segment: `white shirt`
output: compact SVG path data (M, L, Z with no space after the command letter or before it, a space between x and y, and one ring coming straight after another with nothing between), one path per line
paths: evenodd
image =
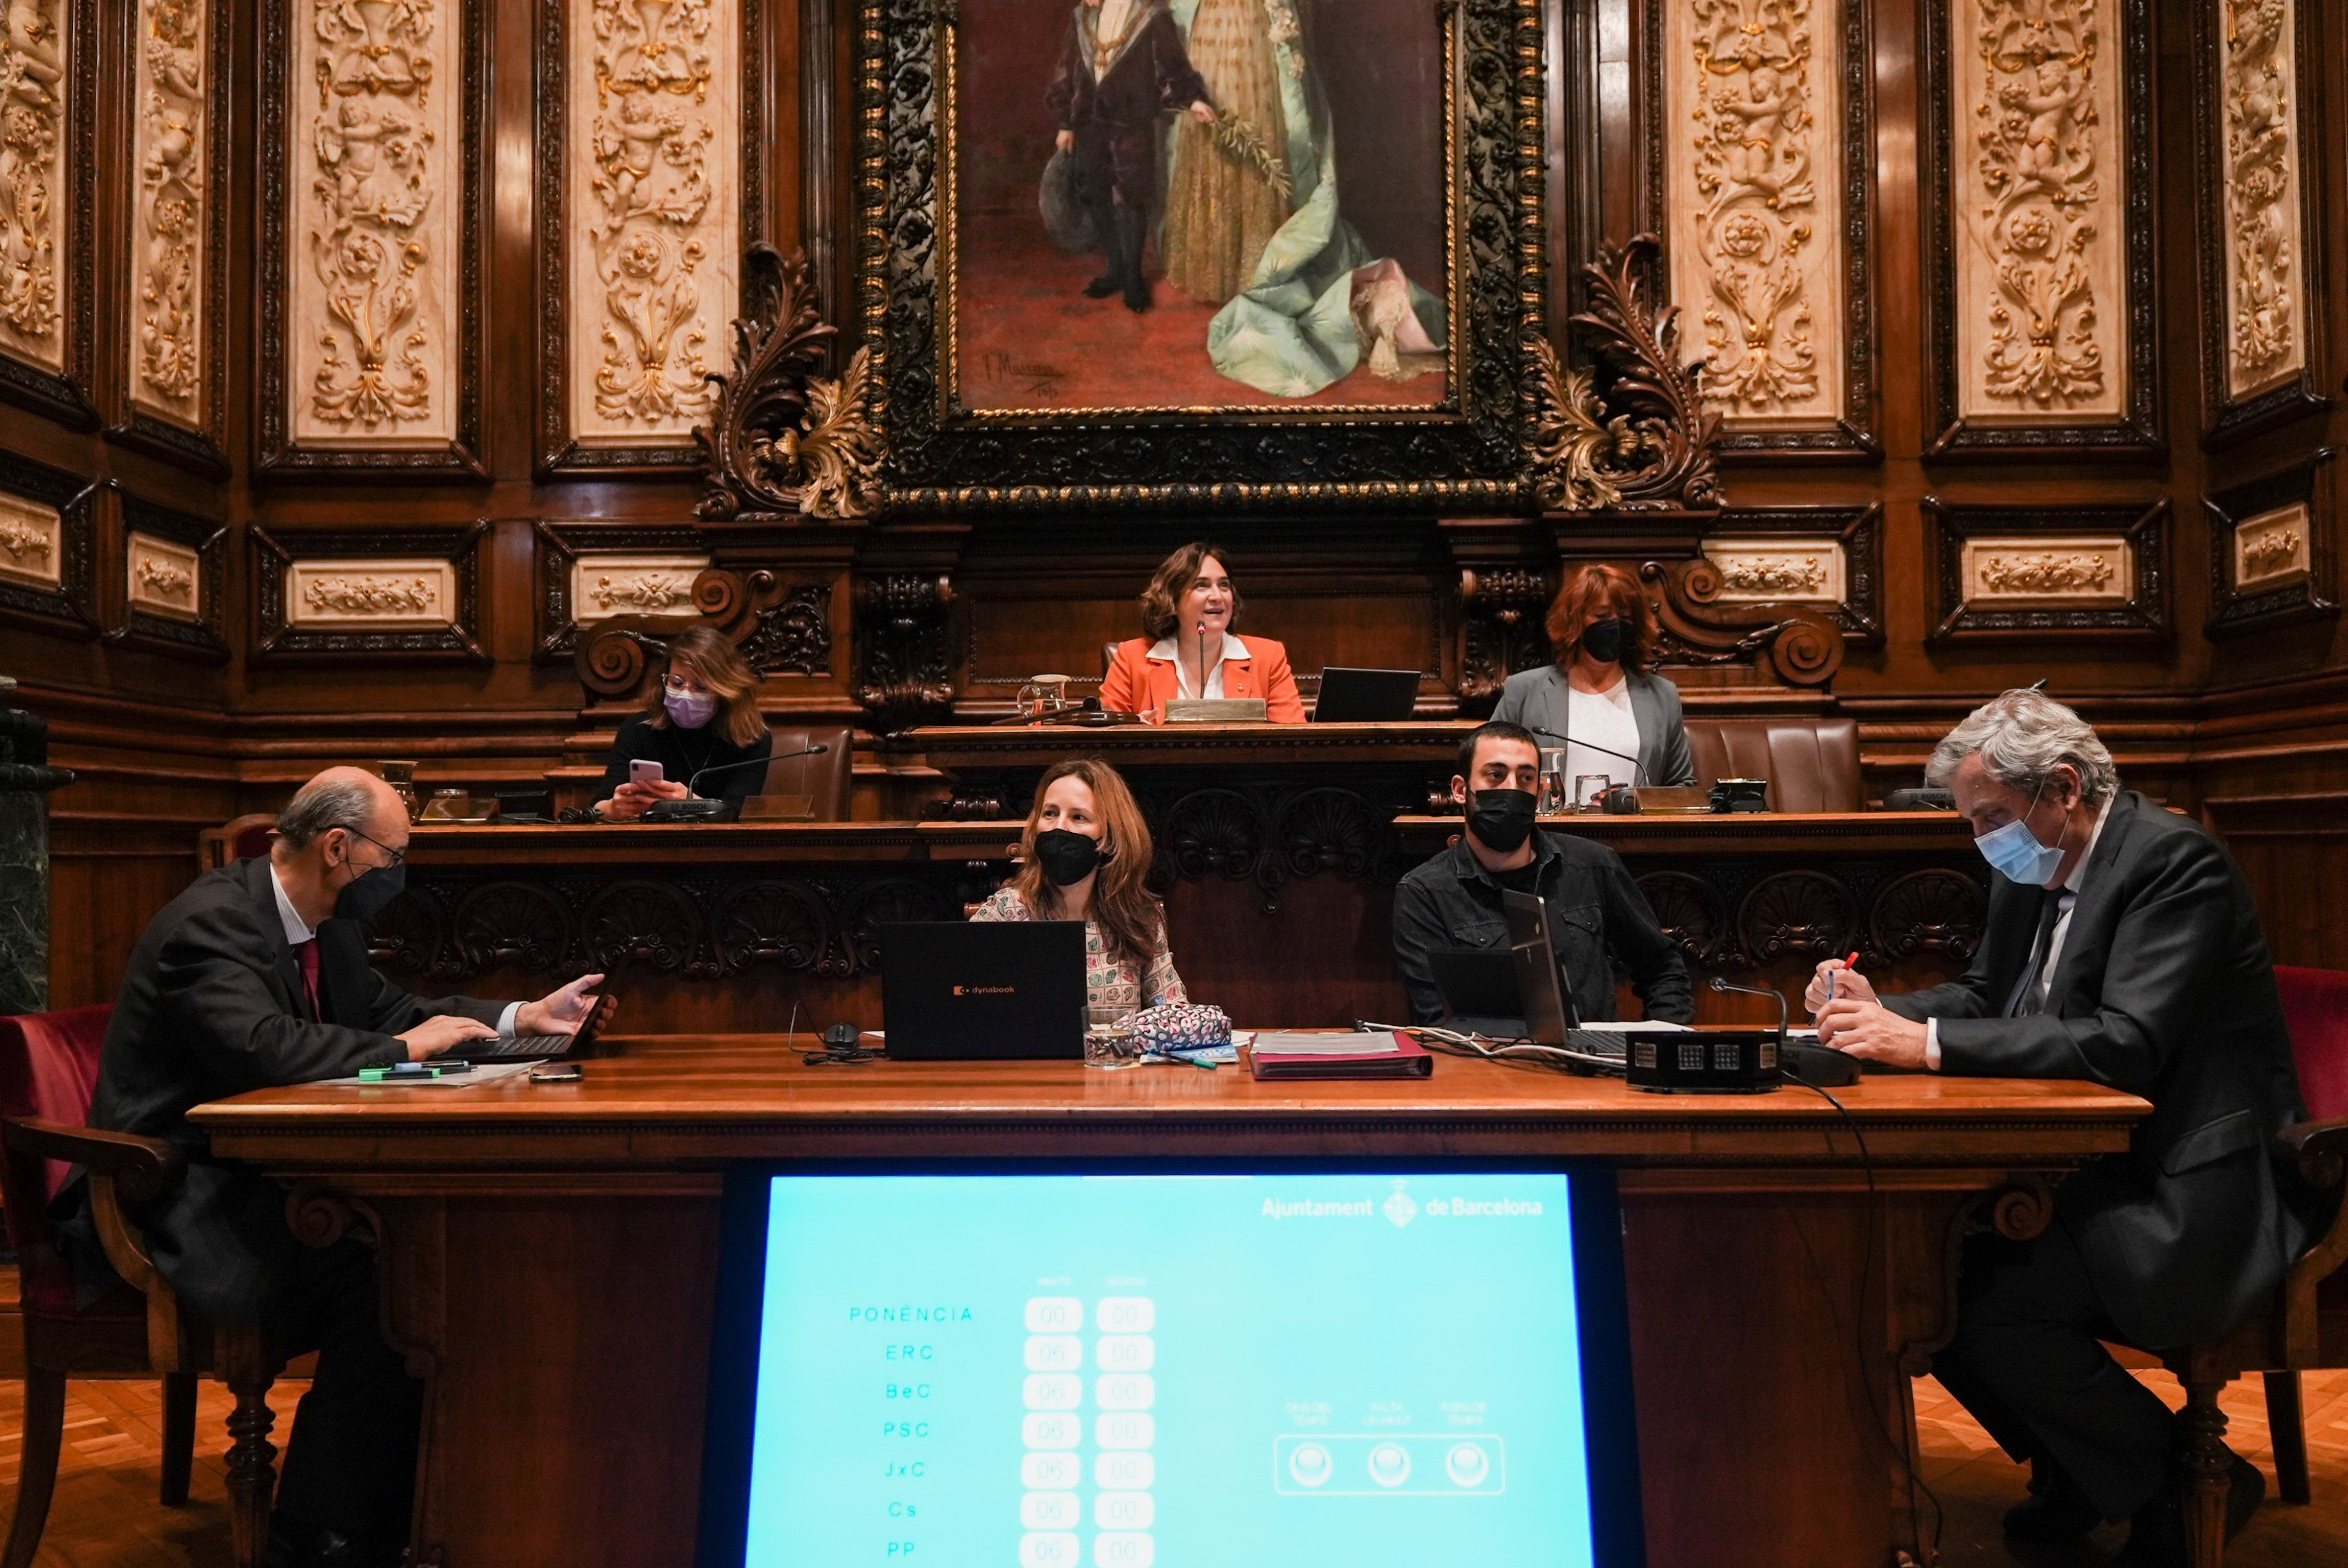
M1569 684L1567 753L1564 762L1565 783L1570 792L1575 788L1575 780L1587 774L1603 774L1614 784L1636 785L1640 735L1627 679L1618 679L1614 685L1603 692L1585 692Z
M315 930L304 919L289 897L272 860L270 870L272 887L288 946L296 947L315 938ZM500 1037L512 1037L516 1032L516 1021L520 1002L508 1003L499 1019L498 1032Z
M2068 907L2060 907L2048 937L2046 952L2033 980L2029 1001L2031 1013L2042 1012L2048 997L2088 866L2116 795L2116 792L2101 805L2085 846L2059 886L2072 895ZM1930 1071L1940 1070L1941 1055L1938 1036L1938 1019L1929 1020L1925 1063Z
M1096 19L1095 33L1099 44L1112 47L1122 43L1133 12L1142 4L1142 0L1104 0Z
M1170 636L1159 640L1147 656L1149 660L1169 661L1175 664L1179 699L1200 698L1221 699L1225 694L1222 665L1227 661L1251 659L1251 655L1242 640L1227 630L1215 655L1214 662L1207 672L1203 692L1191 690L1188 672L1178 655L1174 638Z

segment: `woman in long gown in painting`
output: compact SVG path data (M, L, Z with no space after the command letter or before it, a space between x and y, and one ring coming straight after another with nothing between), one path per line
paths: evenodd
M1270 173L1218 145L1218 128L1187 118L1176 123L1160 249L1168 282L1191 299L1220 307L1248 286L1267 243L1291 214L1289 197ZM1284 162L1287 132L1271 24L1262 0L1198 0L1186 39L1189 59L1207 84L1210 100L1224 112L1224 126L1243 125L1270 156Z

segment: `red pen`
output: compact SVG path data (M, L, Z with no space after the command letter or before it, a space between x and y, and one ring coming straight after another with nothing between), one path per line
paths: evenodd
M1836 985L1836 977L1839 971L1829 969L1828 973L1825 999L1830 1003L1834 999ZM1854 968L1859 955L1858 950L1853 950L1845 961L1845 968Z

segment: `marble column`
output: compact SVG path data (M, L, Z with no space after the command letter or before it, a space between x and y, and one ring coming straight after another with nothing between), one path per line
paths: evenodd
M73 780L72 773L46 766L46 723L37 715L5 704L17 684L13 678L0 675L0 1015L45 1010L47 998L48 879L47 794Z

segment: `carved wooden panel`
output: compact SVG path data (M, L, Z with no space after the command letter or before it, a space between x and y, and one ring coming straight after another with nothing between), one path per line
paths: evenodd
M77 424L90 420L94 327L92 196L95 187L94 125L98 46L96 0L12 0L0 13L0 395Z
M467 528L315 533L252 529L254 659L371 657L387 654L484 659L479 588L479 558L489 527L484 523Z
M123 585L122 610L108 634L109 641L148 647L183 659L224 661L230 652L222 634L224 613L224 564L229 531L213 520L157 504L126 491L118 484L111 487L121 521Z
M1648 0L1650 89L1655 145L1650 149L1650 196L1669 241L1673 298L1684 312L1684 351L1703 360L1705 405L1720 413L1725 452L1873 455L1872 167L1871 44L1867 5L1848 0Z
M126 158L117 170L125 207L126 262L121 302L123 370L109 435L215 477L225 474L228 226L230 210L228 45L230 11L218 0L137 0L129 14L131 87Z
M423 0L354 5L343 0L271 0L263 12L260 149L261 467L279 473L390 469L418 473L479 473L480 278L489 0Z
M1936 612L1940 618L1932 641L2001 637L2040 639L2069 633L2100 638L2147 639L2166 637L2169 625L2166 562L2168 504L2033 507L1952 506L1928 496L1922 504L1937 532Z
M726 367L745 247L762 234L763 187L757 140L765 120L758 6L737 0L541 0L539 96L541 462L547 471L694 467L699 459L689 432L708 420L715 395L704 374Z
M93 566L96 487L77 476L0 450L0 618L28 623L45 630L86 634L95 632Z
M1871 644L1882 641L1880 505L1853 507L1725 508L1702 545L1703 553L1719 573L1719 587L1711 602L1725 606L1784 604L1817 607L1841 628L1848 641Z
M2219 446L2329 402L2318 383L2322 312L2310 307L2322 297L2324 226L2314 215L2312 184L2303 173L2317 75L2299 0L2195 0L2197 153L2203 335L2205 443Z
M2160 448L2149 0L1935 0L1926 7L1926 246L1935 455L2008 455L2034 449L2085 455L2139 455Z
M617 616L672 615L690 619L698 613L691 597L694 579L712 560L701 529L691 525L642 525L593 522L541 522L536 525L538 651L541 659L569 659L582 627Z
M2204 630L2213 638L2338 614L2334 507L2325 471L2337 454L2328 446L2291 466L2213 494L2203 501L2211 543L2211 612Z

